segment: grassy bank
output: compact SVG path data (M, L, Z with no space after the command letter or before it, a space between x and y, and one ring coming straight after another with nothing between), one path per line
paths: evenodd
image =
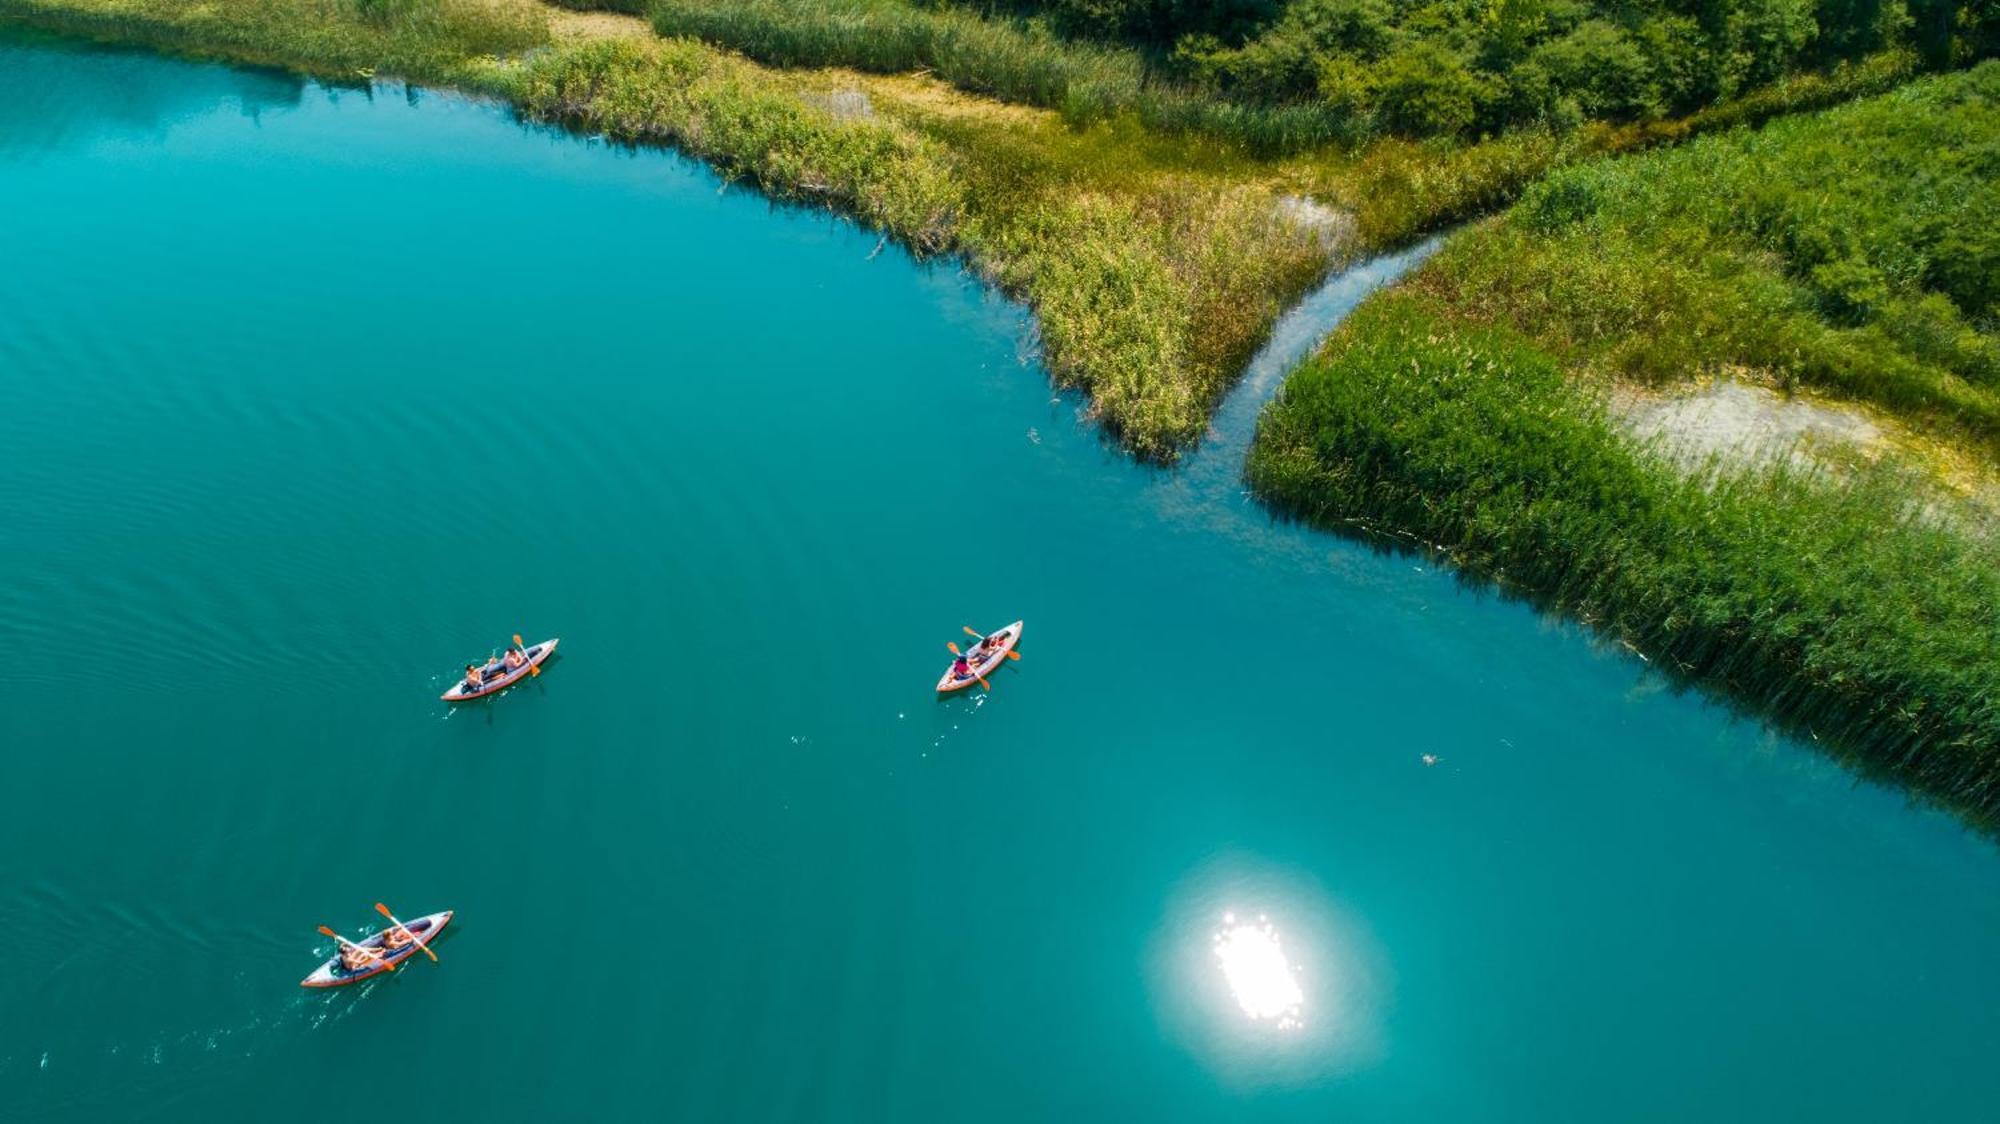
M1249 466L1256 489L1284 509L1321 524L1395 535L1626 641L1672 670L1725 691L1988 823L2000 816L2000 551L1990 528L1941 515L1925 465L1886 460L1836 473L1777 462L1715 461L1695 470L1632 438L1606 407L1608 389L1637 381L1657 392L1722 372L1777 387L1816 382L1877 416L1897 416L1991 466L1995 381L1996 142L2000 142L2000 63L1810 117L1706 139L1685 148L1567 170L1536 186L1511 212L1460 235L1403 290L1371 300L1287 386L1263 419Z
M468 60L517 54L549 43L548 24L537 4L504 0L93 0L0 0L0 17L47 30L98 40L151 46L187 56L292 69L321 77L351 80L377 71L430 82L450 81L464 74Z

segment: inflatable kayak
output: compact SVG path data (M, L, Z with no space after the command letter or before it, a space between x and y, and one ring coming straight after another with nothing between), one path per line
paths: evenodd
M977 675L956 676L949 667L937 685L937 691L941 693L953 692L976 685L979 676L988 676L997 669L1017 643L1023 629L1024 621L1016 621L992 635L1000 640L998 647L991 649L976 661L971 656L972 649L968 649L967 658Z
M390 965L399 964L419 950L413 942L398 949L384 953L381 961L373 961L360 968L350 971L342 966L338 948L333 957L301 981L301 986L309 988L337 987L347 985L386 971L385 962ZM407 927L413 935L428 945L452 917L454 911L447 910L407 921ZM354 943L362 948L381 950L385 934L379 933Z
M456 683L440 696L442 700L454 703L468 701L490 695L502 690L530 674L530 668L540 664L556 649L559 638L553 638L525 648L527 661L519 667L511 670L506 669L502 658L494 659L480 668L482 682L478 690L470 689L462 675Z

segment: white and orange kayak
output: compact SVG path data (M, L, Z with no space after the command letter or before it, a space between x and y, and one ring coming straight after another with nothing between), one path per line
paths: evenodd
M1025 622L1017 621L990 635L998 643L974 660L971 649L967 653L968 662L975 674L956 675L949 667L937 685L937 691L941 693L954 692L975 685L981 677L990 675L1006 658L1018 642Z
M508 670L501 657L491 660L480 668L481 683L477 689L472 688L463 677L440 696L443 701L455 703L469 701L495 694L530 674L530 669L541 664L556 649L559 638L553 638L525 648L526 660L520 667Z
M381 954L376 958L353 970L343 967L338 949L333 957L300 982L302 987L321 988L345 986L384 972L418 951L417 943L411 942L395 950L383 951L385 933L379 933L353 943L360 947ZM411 920L407 924L408 932L428 945L453 916L453 911L447 910Z

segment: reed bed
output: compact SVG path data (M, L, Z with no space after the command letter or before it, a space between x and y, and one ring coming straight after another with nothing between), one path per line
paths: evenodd
M1623 436L1565 374L1559 361L1514 332L1442 319L1419 294L1392 293L1365 304L1320 355L1294 375L1261 421L1248 470L1254 488L1281 509L1325 526L1378 533L1439 553L1467 574L1487 578L1631 644L1677 675L1709 684L1990 825L2000 814L2000 545L1926 519L1893 473L1868 473L1840 484L1783 469L1686 474Z
M451 81L463 75L468 60L518 54L549 42L544 9L526 0L0 0L0 19L10 19L50 31L103 41L142 44L190 56L283 67L323 77L350 79L378 72L427 81Z
M772 196L830 206L896 235L920 255L954 248L956 222L965 200L939 146L895 124L872 118L844 117L773 85L743 62L689 41L612 39L539 54L516 68L497 71L489 82L530 116L574 125L625 141L672 145L706 159L729 174L747 177Z
M900 0L604 0L619 9L646 15L662 35L692 37L733 49L766 64L781 67L845 67L884 75L925 71L963 91L1057 111L1073 124L1087 124L1120 113L1130 113L1150 129L1211 134L1265 157L1300 152L1352 137L1349 118L1323 103L1262 104L1231 99L1217 91L1193 88L1154 76L1137 50L1061 37L1036 24L949 7L918 7ZM565 0L589 7L593 0Z

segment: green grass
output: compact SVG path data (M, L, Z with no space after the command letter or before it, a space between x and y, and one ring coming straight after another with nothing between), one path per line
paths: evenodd
M547 23L539 7L526 3L491 3L475 0L0 0L0 16L47 30L105 41L142 44L191 56L282 67L324 77L349 79L377 71L427 81L449 81L465 73L468 60L516 54L548 43Z
M1320 354L1294 375L1262 419L1248 470L1255 489L1281 509L1329 527L1384 534L1440 552L1469 575L1486 577L1628 642L1672 672L1714 686L1985 822L2000 820L2000 549L1991 528L1942 513L1922 465L1893 462L1814 473L1784 463L1720 461L1696 471L1634 441L1606 411L1600 390L1618 382L1678 383L1711 372L1814 383L1937 432L1992 466L1996 165L2000 160L1999 63L1851 105L1646 155L1573 167L1535 185L1511 212L1461 233L1409 283L1364 305Z
M1624 153L1632 153L1831 106L1894 89L1917 74L1916 58L1906 52L1889 51L1821 73L1795 74L1736 99L1682 117L1619 125L1592 123L1571 129L1523 128L1478 141L1380 139L1352 151L1329 151L1307 155L1286 163L1287 177L1299 190L1343 203L1357 214L1359 236L1371 247L1393 247L1463 220L1495 212L1514 202L1523 191L1556 169Z
M625 141L669 144L709 160L727 173L747 177L771 195L835 207L896 235L921 254L952 249L964 195L939 146L905 129L878 120L844 118L770 84L744 63L689 41L619 39L590 42L535 56L516 69L497 71L488 84L532 116L571 124Z
M1535 185L1509 216L1461 242L1424 283L1459 318L1517 328L1569 363L1648 383L1667 383L1726 368L1749 368L1779 384L1811 386L2000 448L2000 124L2000 61L1967 72L1920 81L1883 97L1696 142L1647 156L1572 166Z
M1344 136L1345 117L1324 106L1251 104L1223 97L1213 90L1191 89L1153 76L1137 50L1065 39L1038 25L946 7L919 8L901 0L610 0L608 5L647 15L662 35L700 38L777 67L846 67L884 75L926 71L962 90L1014 103L1058 110L1072 124L1087 124L1118 113L1132 113L1151 129L1206 132L1242 145L1261 156L1302 151Z

